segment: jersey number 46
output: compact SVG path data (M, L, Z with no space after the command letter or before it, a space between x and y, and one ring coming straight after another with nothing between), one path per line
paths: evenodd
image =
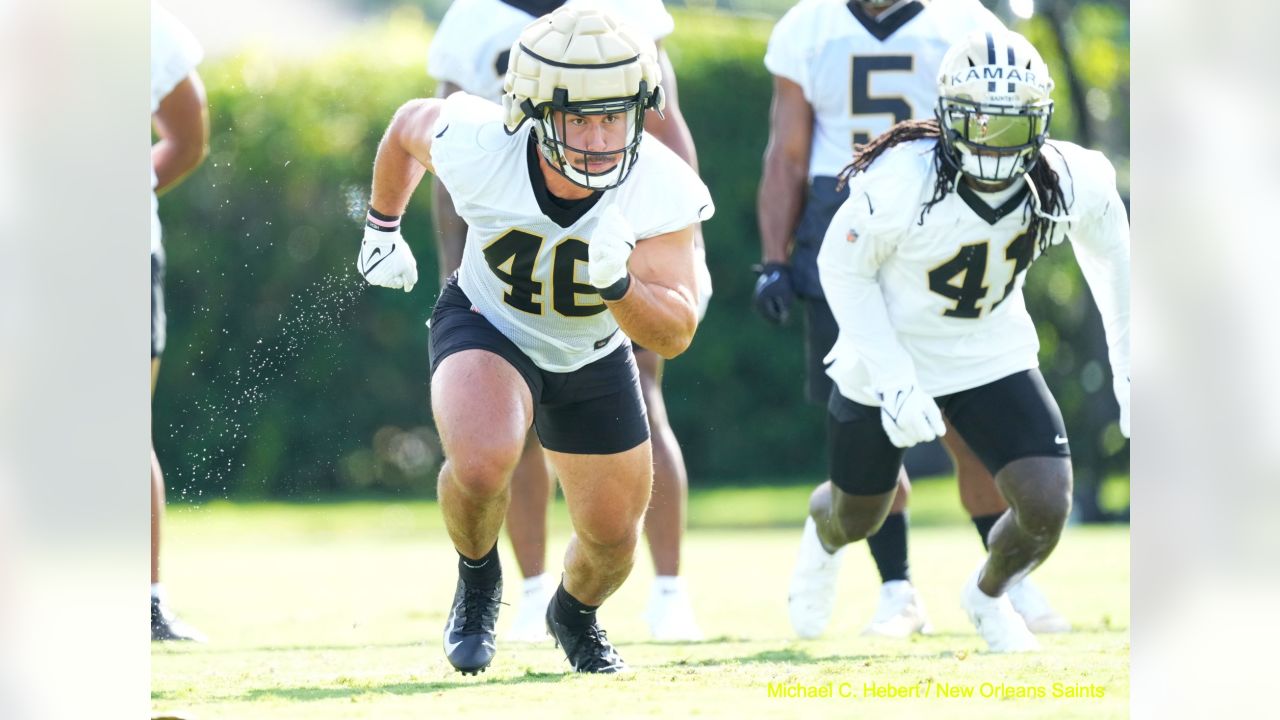
M544 313L544 303L534 299L543 294L543 282L533 278L536 262L545 238L523 231L512 229L484 248L483 254L494 275L511 288L503 296L505 303L526 313L540 315ZM593 286L577 280L577 264L587 264L589 255L587 242L574 238L567 238L558 244L553 251L551 286L552 307L559 314L566 317L588 317L604 311L606 307ZM594 302L578 303L579 296L585 296Z

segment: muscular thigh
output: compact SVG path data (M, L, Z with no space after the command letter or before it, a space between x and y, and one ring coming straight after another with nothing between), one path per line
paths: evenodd
M441 360L432 377L431 392L433 414L446 456L453 461L489 451L502 452L521 449L533 416L533 402L528 386L520 373L504 358L486 350L470 349L457 352Z
M1059 408L1038 369L1016 373L979 387L938 398L938 403L950 422L993 476L1012 461L1030 457L1070 457L1066 431Z
M605 455L591 455L548 451L548 456L559 477L573 523L578 533L604 545L619 542L634 532L648 505L652 481L652 456L650 442L644 441L639 445L623 452Z

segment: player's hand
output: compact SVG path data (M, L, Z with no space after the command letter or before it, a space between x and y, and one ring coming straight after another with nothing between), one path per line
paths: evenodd
M1126 438L1131 438L1130 417L1130 379L1127 374L1123 376L1116 376L1113 380L1113 390L1119 406L1119 425L1122 435Z
M627 263L636 243L635 233L629 222L615 204L605 210L602 214L588 242L588 278L591 285L598 289L607 289L614 286L628 276Z
M917 444L930 441L945 434L945 427L940 410L933 399L916 385L909 385L880 393L882 424L891 442L897 447L908 448Z
M792 283L790 265L783 263L770 262L758 267L759 275L756 282L753 294L753 303L759 314L771 323L778 325L786 322L789 318L791 308L795 300L795 294Z
M366 227L357 262L357 267L360 273L370 284L409 292L417 282L418 276L416 261L408 245L402 237L398 229L387 232Z

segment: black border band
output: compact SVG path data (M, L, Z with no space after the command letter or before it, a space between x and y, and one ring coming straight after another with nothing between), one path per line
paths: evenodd
M610 301L616 301L622 299L626 294L629 289L631 282L631 276L628 272L624 277L606 288L597 288L598 293L603 300Z

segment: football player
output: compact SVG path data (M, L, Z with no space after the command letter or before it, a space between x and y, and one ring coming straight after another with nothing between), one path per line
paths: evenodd
M687 473L679 445L667 417L661 382L664 360L656 353L634 346L651 431L655 468L651 505L645 517L645 531L656 574L646 615L652 636L662 641L702 639L680 571L680 554L687 499ZM428 71L438 82L437 96L445 97L459 90L488 99L500 99L512 43L530 21L563 5L578 5L581 0L455 0L445 14L429 48ZM557 583L545 571L548 504L553 496L554 483L536 438L532 434L511 482L512 496L506 526L524 583L514 619L504 640L533 643L547 638L542 613ZM656 41L666 103L663 113L648 112L644 129L697 169L694 143L678 105L674 72L660 41L672 32L674 22L660 0L597 0L598 5ZM434 217L442 278L458 269L467 229L439 178L433 179ZM700 316L704 314L712 291L699 230L695 228Z
M804 0L791 9L775 26L764 62L774 77L771 134L760 187L758 208L763 260L754 295L756 308L770 323L786 322L795 299L805 302L807 374L806 391L811 402L825 406L832 387L822 362L836 340L836 324L819 283L816 258L830 220L848 192L837 188L837 176L855 146L864 144L898 122L929 117L937 98L936 75L943 56L953 43L975 29L1003 30L1001 23L976 0L854 0ZM909 481L903 471L892 511L868 545L881 577L880 603L864 634L901 638L930 628L924 605L910 581L907 542ZM824 631L831 615L840 557L812 556L798 567L789 593L792 626L800 637L816 637ZM956 465L961 498L983 542L1007 506L986 469L957 433L949 433L943 440ZM1036 632L1062 632L1071 628L1030 581L1009 590L1014 605Z
M1069 239L1103 319L1123 435L1129 437L1129 236L1126 211L1116 189L1114 169L1104 156L1068 142L1047 140L1053 109L1050 73L1035 48L1016 32L978 31L951 47L941 64L934 120L902 122L860 149L841 177L850 191L831 223L818 256L819 279L839 328L838 341L827 358L835 388L829 400L830 478L812 493L804 544L822 555L874 534L890 511L905 449L947 434L944 417L964 438L992 475L1010 506L991 530L989 555L969 579L962 593L962 606L993 652L1037 650L1037 642L1005 593L1048 558L1058 541L1070 510L1072 473L1067 436L1061 414L1038 369L1037 331L1023 304L1022 287L1028 267L1054 245Z
M164 258L157 195L175 187L202 162L208 151L209 127L204 87L196 68L204 53L191 32L166 10L153 2L151 6L151 101L152 125L158 140L152 147L151 256L152 307L151 364L153 396L166 334L163 290ZM159 554L165 503L165 490L162 472L153 445L151 457L151 633L153 641L185 640L204 641L202 633L179 619L168 608L159 572Z
M468 230L459 271L446 282L431 317L432 410L446 455L437 486L445 523L459 556L459 577L444 631L444 652L455 669L473 674L488 667L494 656L502 580L496 543L510 496L509 482L532 426L561 482L574 528L561 581L545 611L545 624L575 671L612 673L626 668L596 619L596 610L628 577L654 474L648 426L631 341L670 359L688 347L698 323L694 226L715 212L709 193L692 168L661 143L645 138L646 111L663 109L662 77L653 42L592 5L562 7L528 25L511 48L501 105L462 92L409 102L398 110L377 151L369 216L357 264L369 283L409 291L417 279L416 262L399 232L400 216L426 170L441 179Z

